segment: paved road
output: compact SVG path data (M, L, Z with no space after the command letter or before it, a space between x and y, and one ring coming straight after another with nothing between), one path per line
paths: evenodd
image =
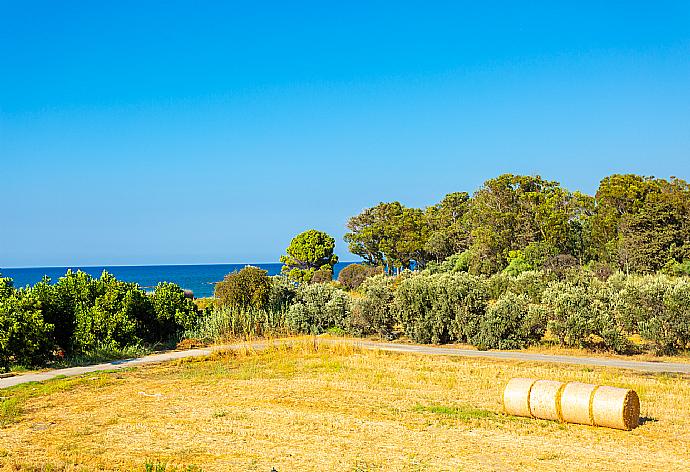
M366 349L413 353L417 354L499 359L538 362L556 363L616 368L655 373L675 373L690 374L690 363L652 362L590 357L583 357L504 351L481 351L430 346L388 343L362 340L342 340L325 338L318 341L329 343L352 343ZM207 356L215 351L244 348L248 344L244 343L209 347L204 349L195 349L154 354L142 357L87 366L52 370L38 373L19 375L0 379L0 389L24 383L45 381L60 376L74 376L95 371L112 370L191 357ZM257 342L248 345L254 349L263 349L267 343Z

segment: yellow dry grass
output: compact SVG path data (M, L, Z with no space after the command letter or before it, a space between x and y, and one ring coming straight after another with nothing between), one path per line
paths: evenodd
M690 462L690 382L680 376L643 374L598 368L364 351L345 345L325 346L303 341L290 347L279 346L260 352L218 353L209 358L157 365L124 372L105 373L0 391L6 402L14 401L15 414L6 414L7 425L0 429L0 467L10 470L142 470L147 459L182 465L198 464L204 471L285 471L552 470L685 470ZM630 432L505 416L501 410L502 391L511 377L530 377L611 385L635 389L640 394L644 424Z

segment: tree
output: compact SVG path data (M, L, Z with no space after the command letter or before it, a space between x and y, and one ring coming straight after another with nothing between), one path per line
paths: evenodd
M441 202L433 206L427 208L425 214L430 233L425 245L425 250L436 262L440 262L455 254L462 252L469 247L469 230L465 216L469 206L470 196L465 192L455 192L445 196Z
M361 214L351 218L348 222L347 226L350 232L345 235L345 241L349 243L349 248L352 253L361 256L369 265L380 265L387 266L389 270L401 267L408 268L413 260L419 265L424 266L428 259L425 247L428 237L429 229L424 212L419 209L405 207L398 202L381 203L375 207L364 210Z
M602 179L596 195L596 210L592 220L592 245L597 258L603 262L613 263L624 270L643 273L659 271L671 260L683 260L690 256L690 187L687 182L673 177L669 180L630 174L620 175L616 174Z
M494 273L506 267L510 251L520 250L532 243L544 242L553 247L559 252L567 252L574 238L570 235L573 229L581 225L580 220L583 214L580 200L561 186L558 182L544 180L539 176L524 176L504 174L496 178L488 180L474 195L470 202L467 218L470 229L470 239L473 258L470 269L475 273Z
M321 269L333 271L333 266L338 262L338 257L333 254L335 246L335 240L326 233L312 229L299 234L293 238L289 246L286 251L286 255L281 256L280 261L284 265L281 271L289 276L289 278L297 282L309 282L312 278L315 271Z

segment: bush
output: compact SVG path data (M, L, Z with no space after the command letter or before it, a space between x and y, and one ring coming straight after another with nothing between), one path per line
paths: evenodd
M38 365L48 357L51 351L51 336L53 326L44 321L40 308L40 303L29 292L13 290L9 282L5 282L1 288L2 294L0 298L0 368L7 370L11 364L30 365Z
M472 338L473 344L483 349L519 349L539 342L545 333L546 327L546 313L537 305L531 305L529 298L525 295L518 295L508 292L488 307L485 315L480 319L478 333Z
M320 283L327 283L332 281L333 277L333 270L329 267L325 268L322 268L314 271L309 282L313 284Z
M396 293L395 305L399 320L405 331L415 342L426 343L445 343L456 340L469 341L476 334L480 318L483 314L489 297L487 288L483 279L464 273L445 273L441 274L411 276L402 281Z
M75 351L74 340L74 334L77 322L77 313L82 313L91 309L94 305L96 300L103 292L103 286L90 275L82 271L75 272L68 270L64 276L59 278L55 284L50 285L50 279L46 277L30 289L40 302L43 315L46 322L54 325L53 344L64 350L66 354L71 354Z
M269 301L271 286L271 280L268 276L266 271L256 267L248 266L238 272L234 272L225 276L223 281L216 284L214 294L217 299L220 306L230 307L234 307L242 309L254 308L262 310L267 308Z
M320 334L331 328L346 329L350 310L350 301L348 295L343 291L326 284L313 284L299 286L294 303L290 307L286 316L288 326L294 331L300 333Z
M393 278L380 274L366 279L359 287L359 296L353 298L348 325L348 332L358 336L376 334L389 339L393 337L393 329L395 321Z
M192 300L186 297L184 291L177 285L173 283L163 282L157 285L151 299L157 324L157 335L163 340L167 340L185 330L191 329L194 325L198 314L196 306Z
M297 290L296 283L290 280L285 276L270 276L269 306L269 310L274 311L286 311L289 306L293 301L296 296Z
M384 272L383 267L377 266L371 266L363 264L350 264L341 270L338 276L338 281L348 290L357 290L363 282L368 278Z
M395 298L395 307L398 318L406 334L416 342L425 343L437 343L446 342L449 338L449 329L451 318L439 319L433 311L433 303L435 295L433 286L431 281L433 276L418 275L403 280L398 287Z
M433 261L429 262L426 267L430 274L453 272L468 272L470 263L471 254L469 250L466 250L460 253L454 254L448 257L440 263Z
M562 345L591 348L601 343L607 349L620 353L628 352L631 346L621 326L616 322L615 314L615 293L611 290L611 286L593 277L586 277L576 283L566 282L557 282L544 291L543 300L544 307L548 310L550 320L549 328Z
M644 338L653 342L655 351L659 354L671 354L687 347L690 340L690 282L683 278L675 278L661 275L640 277L636 276L626 278L621 289L618 293L617 316L619 323L630 332L638 332Z
M155 312L150 300L137 284L119 281L105 271L99 280L92 281L99 295L92 306L77 306L76 317L76 324L72 344L75 352L84 353L97 349L109 349L118 350L128 346L135 346L141 343L143 338L153 334L151 328L155 321Z

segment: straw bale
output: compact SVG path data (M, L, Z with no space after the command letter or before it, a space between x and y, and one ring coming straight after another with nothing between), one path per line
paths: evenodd
M503 403L505 412L512 415L530 417L530 390L537 379L525 378L512 378L505 387L503 398Z
M590 425L594 425L590 407L593 394L598 388L596 385L577 382L571 382L566 384L562 392L560 399L560 406L563 421L573 423Z
M592 416L595 425L608 427L618 429L629 430L637 427L639 423L640 405L639 399L635 391L629 389L601 386L594 393L591 404Z
M538 380L533 385L530 391L529 402L531 415L536 418L561 421L560 402L560 396L565 384L561 382L548 380Z

